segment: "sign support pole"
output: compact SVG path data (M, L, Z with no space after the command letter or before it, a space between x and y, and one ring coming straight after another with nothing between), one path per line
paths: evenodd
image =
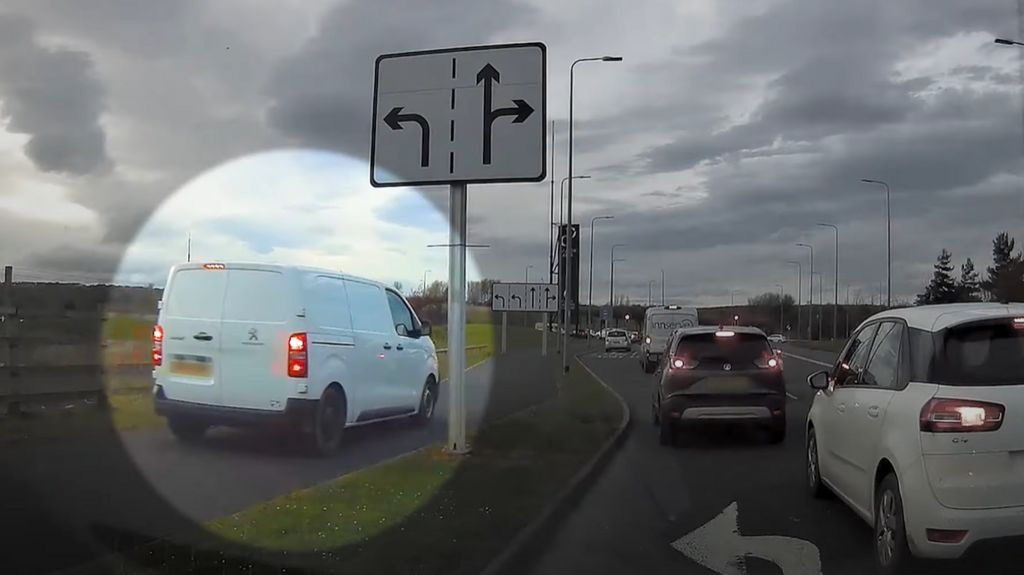
M450 222L448 304L448 356L450 399L448 440L446 448L450 453L463 454L470 452L466 437L465 389L466 351L465 317L466 313L466 255L467 199L466 184L452 184L449 188L449 216Z
M502 312L502 324L501 347L501 353L505 354L507 350L507 326L508 312Z
M543 315L542 345L541 356L547 356L548 345L549 319L549 314L545 312Z

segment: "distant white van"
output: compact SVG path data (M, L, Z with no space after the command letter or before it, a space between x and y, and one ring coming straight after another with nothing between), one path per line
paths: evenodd
M170 429L180 440L197 441L213 425L239 426L281 423L308 435L317 451L328 454L338 449L344 428L400 417L413 417L424 423L432 418L438 397L438 361L429 323L420 321L401 294L379 283L332 271L290 266L234 263L191 264L176 265L170 271L153 336L154 392L156 413L167 418Z
M672 333L678 328L694 327L699 325L697 310L695 307L686 307L678 305L666 305L649 308L645 311L641 344L640 361L645 373L653 373Z

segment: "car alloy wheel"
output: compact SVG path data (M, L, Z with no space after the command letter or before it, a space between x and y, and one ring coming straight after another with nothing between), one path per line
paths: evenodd
M818 466L818 460L816 440L815 436L812 434L808 440L807 455L807 472L809 484L812 491L816 489L820 481Z
M891 564L896 552L896 542L895 527L896 521L895 512L895 498L891 491L885 491L880 498L878 509L879 518L877 522L877 548L880 564L885 565Z
M907 544L902 502L897 477L893 474L888 474L878 486L875 507L875 549L876 559L882 572L888 574L905 573L911 566L913 559Z

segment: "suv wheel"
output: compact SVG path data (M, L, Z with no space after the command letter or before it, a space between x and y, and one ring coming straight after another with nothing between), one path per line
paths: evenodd
M643 367L645 373L655 373L656 364L648 359L650 358L645 357L643 361Z
M810 492L813 497L821 499L827 498L831 493L821 479L817 444L815 431L811 428L808 432L808 436L805 454L805 464L807 484Z
M670 418L665 416L664 414L659 414L659 444L666 446L677 446L677 431L672 423Z
M775 419L769 427L768 429L769 437L769 442L772 444L779 444L784 442L786 435L786 423L785 416L782 416Z
M904 511L897 478L891 473L882 480L877 489L875 500L875 542L874 546L876 559L881 572L887 574L905 573L912 559L907 542L904 519Z
M187 443L196 443L202 440L207 430L210 426L203 422L185 418L168 418L168 426L173 435L180 441Z
M417 424L424 425L430 422L433 418L438 399L438 387L431 377L425 384L421 396L421 400L419 409L414 418Z
M346 420L346 405L343 394L334 387L329 387L318 402L315 413L312 436L314 449L321 455L329 455L335 453L340 447Z

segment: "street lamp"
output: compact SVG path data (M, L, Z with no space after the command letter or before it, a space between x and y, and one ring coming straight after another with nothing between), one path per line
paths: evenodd
M818 226L833 228L835 235L835 290L832 339L836 341L838 333L837 327L838 323L838 304L839 282L839 231L837 225L826 223L817 223Z
M1012 46L1016 45L1017 46L1024 46L1024 43L1017 41L1009 39L1001 38L994 39L994 43L1002 45Z
M807 247L810 251L810 268L809 275L811 279L809 284L810 288L809 294L810 310L808 328L808 339L813 339L813 330L812 326L814 310L813 307L813 276L814 272L813 261L814 261L813 254L813 246L805 243L797 243L797 247Z
M819 272L813 272L812 277L811 292L813 295L813 277L817 276L819 280L819 305L820 307L823 300L823 275ZM820 341L823 337L822 332L822 320L823 310L821 310L818 315L819 323L819 330L818 332L819 338ZM813 305L812 307L812 319L813 317Z
M784 286L781 284L774 284L779 288L780 304L780 325L779 332L781 335L784 331Z
M427 269L423 271L422 290L422 295L425 296L426 294L426 278L428 273L432 271L432 270Z
M880 180L870 179L861 179L861 183L880 185L884 187L886 192L887 230L886 236L887 240L887 307L892 307L892 296L891 239L891 219L890 186L885 182Z
M615 254L616 247L626 247L626 244L619 243L621 244L615 244L611 247L610 268L609 303L610 308L611 320L614 320L614 279L615 263L618 261L624 261L624 259L616 259Z
M648 307L652 307L652 297L653 285L655 282L655 280L649 280L649 292L648 303Z
M565 305L565 299L569 289L567 279L570 265L569 260L572 244L572 240L571 236L572 230L571 226L566 229L566 232L562 240L568 243L562 251L562 257L558 264L561 289L557 293L559 305ZM565 201L565 185L567 181L570 182L570 195L571 193L571 180L578 179L591 179L590 175L581 175L579 176L567 176L562 179L560 185L560 200L559 227L567 223L565 219L563 210ZM565 319L564 329L568 332L568 319ZM565 338L566 344L569 338Z
M609 215L605 216L597 216L591 219L590 244L590 253L588 288L588 304L587 315L588 337L591 326L591 313L592 305L593 283L593 262L595 223L598 220L611 220L615 217Z
M564 219L565 197L565 183L571 179L574 180L591 179L591 176L587 175L579 175L581 176L565 177L561 180L560 189L560 202L559 223L564 225L565 221Z
M573 173L574 139L574 76L575 66L582 62L598 61L605 62L617 62L623 59L619 56L606 56L601 57L581 58L573 61L570 68L569 115L569 125L568 166L569 190L566 205L567 222L571 225L572 221ZM565 344L564 349L568 350L568 327L571 316L571 306L567 301L564 314L566 330L564 337ZM568 273L565 282L567 298L571 297L572 291L572 274ZM569 353L564 353L563 358L563 372L569 372ZM571 250L566 250L566 269L571 268Z
M525 283L529 283L529 270L535 266L532 265L527 265L525 269Z
M792 260L787 260L788 264L796 265L798 269L798 293L796 305L798 315L797 320L797 335L799 336L802 312L801 313L802 295L802 264L800 261Z
M664 306L665 304L665 273L664 269L661 269L661 305Z

